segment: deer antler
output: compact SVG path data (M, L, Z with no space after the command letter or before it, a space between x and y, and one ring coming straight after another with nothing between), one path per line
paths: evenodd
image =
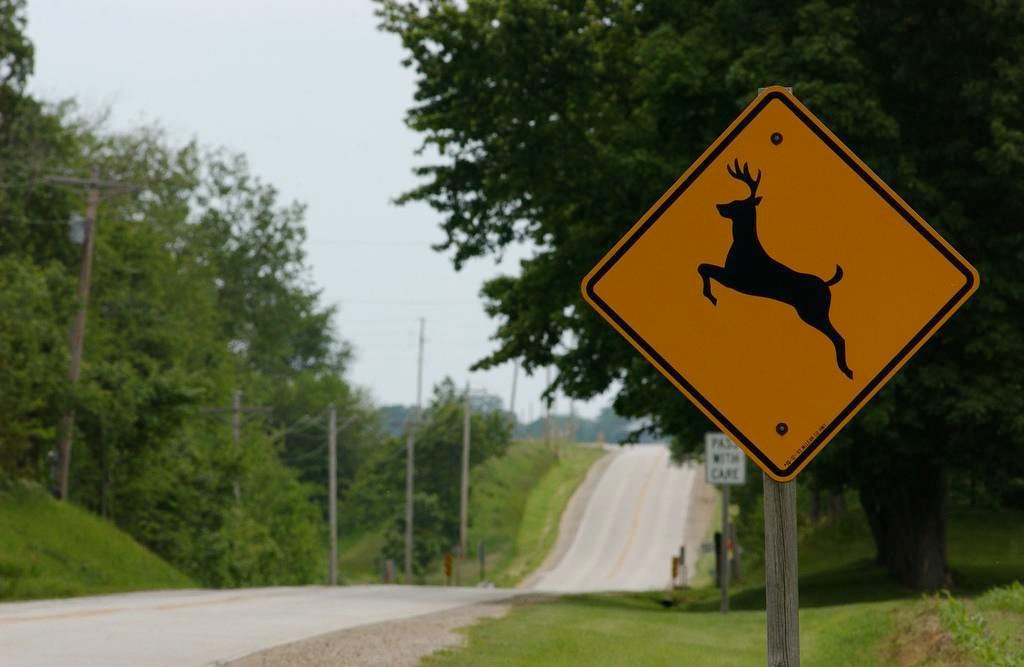
M727 171L732 177L747 184L751 192L750 196L754 198L762 175L759 169L756 179L752 177L747 163L745 163L741 169L737 158L734 162L734 167L731 165L727 165Z

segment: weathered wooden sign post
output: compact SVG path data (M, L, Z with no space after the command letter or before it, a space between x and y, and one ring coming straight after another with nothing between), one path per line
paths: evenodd
M978 272L784 87L767 87L608 252L582 282L583 298L764 471L766 600L768 612L768 665L789 667L799 664L795 488L789 483L978 287Z

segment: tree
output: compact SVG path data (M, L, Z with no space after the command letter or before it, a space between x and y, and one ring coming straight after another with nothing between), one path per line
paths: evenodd
M302 244L305 234L300 203L280 204L275 189L251 174L243 156L190 144L174 145L157 124L113 133L100 115L85 117L72 102L48 105L25 92L35 53L25 34L24 1L0 3L0 475L46 481L59 415L72 403L76 409L76 452L72 459L72 501L105 515L162 556L208 585L308 583L321 577L326 529L319 511L325 495L326 459L322 415L330 402L338 407L341 486L345 490L377 434L377 424L366 396L343 378L349 348L333 333L333 309L323 306L311 285ZM92 164L106 177L140 186L136 195L106 193L99 206L96 257L81 380L73 391L68 385L67 325L74 310L80 250L67 236L67 219L85 208L83 189L49 186L41 177L54 173L86 174ZM271 415L245 415L236 440L226 414L207 409L228 406L234 390L242 390L247 404L271 404ZM309 430L309 419L319 416L316 432Z
M463 416L463 392L447 377L434 388L434 393L416 428L414 555L415 566L418 573L458 540ZM405 448L401 438L390 438L372 455L373 459L360 469L346 502L348 515L355 526L373 529L385 523L388 527L383 557L402 560L404 545L404 516L403 512ZM487 412L472 412L470 428L472 436L470 465L474 467L505 452L510 442L510 425L504 412L498 409Z
M56 437L55 407L65 399L67 370L65 330L54 325L53 311L70 318L73 289L59 266L38 267L17 257L0 255L0 360L0 447L0 470L11 476L45 478L46 454Z
M951 470L999 468L1008 480L1024 477L1024 393L1018 368L1024 355L1021 261L1024 245L1015 223L1024 212L1024 85L1024 15L1014 3L883 5L864 1L662 0L530 0L518 3L378 0L382 27L400 37L418 74L417 93L406 120L438 158L416 170L424 183L400 197L403 202L425 202L442 215L448 250L457 269L473 258L502 253L513 242L531 243L537 250L516 276L501 276L483 285L488 311L497 321L497 350L478 364L485 368L519 357L526 371L553 364L559 369L555 386L570 396L588 398L621 381L614 409L626 417L652 416L653 427L693 450L710 424L580 300L578 282L599 257L708 145L764 84L785 83L974 263L982 274L982 290L814 464L823 479L858 487L881 561L906 585L933 589L946 583L945 500Z
M23 90L34 67L34 47L25 35L26 22L25 11L25 0L9 0L0 7L0 87L19 93Z
M348 347L333 336L330 328L335 308L319 306L319 291L310 288L303 244L305 239L304 206L296 202L283 206L279 205L276 189L251 175L245 156L219 151L207 151L203 167L204 175L193 194L201 261L212 268L222 326L233 350L249 368L272 382L306 369L342 371L349 356Z

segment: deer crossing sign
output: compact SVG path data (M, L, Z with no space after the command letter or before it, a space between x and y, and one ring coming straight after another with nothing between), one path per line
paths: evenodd
M980 282L974 268L964 259L785 88L765 89L601 260L582 282L583 298L773 479L790 481L972 294Z

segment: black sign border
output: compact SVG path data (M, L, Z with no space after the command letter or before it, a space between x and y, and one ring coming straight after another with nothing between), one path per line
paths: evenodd
M662 203L597 270L584 286L588 298L625 332L632 342L642 349L716 420L741 441L747 450L778 477L789 478L808 459L815 454L845 419L865 402L867 398L893 371L975 287L975 275L968 266L941 241L933 231L926 227L846 150L841 146L788 97L779 91L771 91L758 102L669 195ZM859 176L965 277L965 283L954 295L851 401L831 422L827 424L786 468L778 467L741 431L672 366L595 292L597 283L661 217L676 200L731 143L768 104L775 100L780 101Z

